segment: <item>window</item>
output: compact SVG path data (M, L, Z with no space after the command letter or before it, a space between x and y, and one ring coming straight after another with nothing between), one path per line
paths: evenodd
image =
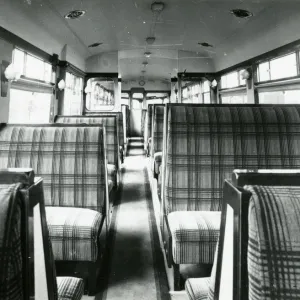
M211 102L210 93L210 82L208 80L204 80L206 81L203 81L202 85L202 89L203 103L208 104L212 103Z
M15 89L11 89L10 94L9 119L9 123L49 123L49 114L51 107L51 102L52 94L27 91Z
M182 89L182 103L202 103L201 94L201 87L200 83L196 82L188 81L190 82L186 82L186 87L185 85Z
M82 106L83 84L83 79L72 74L68 72L66 72L66 87L64 91L63 116L64 115L79 115L81 114Z
M234 88L245 85L246 83L246 81L245 80L241 78L241 73L245 70L238 70L240 71L235 71L222 76L221 79L221 88L223 89L227 89Z
M129 105L129 97L128 93L122 93L121 96L121 105Z
M274 80L297 76L297 66L296 53L292 53L287 55L264 62L258 65L258 82Z
M221 103L224 104L246 104L247 102L247 96L246 94L228 95L224 94L226 95L221 95Z
M259 103L264 104L299 104L300 102L300 90L284 90L280 91L267 91L259 92Z
M13 61L15 69L23 76L16 82L12 82L10 90L9 113L9 123L49 123L51 111L53 95L53 84L51 84L55 76L52 71L52 65L44 60L30 54L25 51L15 48L13 51Z
M13 52L13 62L16 69L20 74L28 78L42 81L47 82L53 82L54 80L53 79L52 68L51 64L24 51L17 48L15 48Z

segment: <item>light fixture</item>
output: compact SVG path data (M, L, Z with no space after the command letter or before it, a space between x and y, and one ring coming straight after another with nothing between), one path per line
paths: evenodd
M198 44L204 47L212 47L214 46L206 42L199 42Z
M146 61L142 63L145 68L148 64L148 61L147 63Z
M231 13L235 16L239 18L245 18L243 19L249 18L253 16L253 13L249 11L242 9L233 9L229 12Z
M6 78L9 82L16 81L19 79L20 79L21 74L17 71L16 71L14 66L12 62L10 65L9 63L9 66L5 69L4 74Z
M71 11L64 16L64 18L69 19L77 19L81 17L85 14L85 11L83 10L75 10Z
M150 45L151 45L155 42L156 38L154 37L147 37L146 40L147 44Z
M214 79L211 83L211 87L214 88L216 88L218 84L216 80Z
M90 85L87 85L85 88L84 92L87 94L92 92L92 89Z
M246 69L244 70L240 73L241 77L243 80L247 80L251 78L251 73Z
M64 79L62 79L58 82L58 86L57 84L59 90L61 90L61 91L65 89L66 85Z
M151 56L151 52L148 51L143 54L148 58Z
M151 4L151 8L152 12L162 12L165 6L166 5L162 2L154 2Z
M103 44L104 43L99 42L95 42L97 43L94 43L88 46L90 48L97 47Z

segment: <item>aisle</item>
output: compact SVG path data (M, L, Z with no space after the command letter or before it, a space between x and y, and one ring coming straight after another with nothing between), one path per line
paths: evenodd
M96 299L106 300L125 299L140 300L145 299L152 300L169 299L167 280L165 272L163 258L160 248L152 203L150 187L146 169L146 160L143 154L143 144L141 139L134 139L129 143L128 152L124 165L123 183L120 202L115 209L113 219L111 237L111 246L113 251L108 263L107 275L108 281L105 285L104 292L97 295Z

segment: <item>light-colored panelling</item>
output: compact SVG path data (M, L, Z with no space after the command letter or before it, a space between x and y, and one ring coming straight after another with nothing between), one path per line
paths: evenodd
M13 45L5 41L0 39L0 66L3 59L4 60L10 62L12 61L12 57ZM0 123L7 123L8 119L9 111L9 87L7 97L1 97L0 95ZM1 92L1 84L0 86L0 94Z
M284 45L300 38L299 32L300 24L300 3L295 3L295 1L282 4L275 4L264 11L264 13L254 17L243 29L238 31L234 34L221 45L218 48L215 59L215 67L216 72L239 63Z
M112 52L100 53L100 54L89 57L86 61L86 72L94 72L99 73L97 72L104 73L110 73L108 72L118 73L118 54L117 50Z

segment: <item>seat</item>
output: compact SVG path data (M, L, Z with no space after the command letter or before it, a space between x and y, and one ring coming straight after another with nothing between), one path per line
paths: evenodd
M27 232L28 228L28 220L27 205L24 203L33 199L22 196L22 190L26 188L22 182L6 184L0 183L0 268L1 272L0 281L0 300L15 300L26 299L29 295L29 286L34 286L33 282L37 283L40 278L36 278L32 272L33 268L30 268L29 260L34 263L34 256L28 258L27 245L31 244L33 236ZM50 291L54 295L53 299L64 300L79 300L83 297L84 287L83 280L79 278L69 277L59 277L55 278L55 267L52 253L51 244L49 241L49 260L45 257L46 271L52 262L51 270L52 274L45 272L47 279L47 283L48 291L52 287L55 289ZM42 249L37 249L43 253Z
M52 242L52 247L55 259L65 261L91 261L96 262L99 248L98 241L99 228L102 226L104 216L97 211L72 207L46 207L46 215L49 233L50 238Z
M187 264L196 264L200 261L203 263L211 263L214 258L215 249L219 236L220 220L221 212L215 212L193 211L189 212L185 211L177 211L169 214L168 217L169 226L172 236L173 250L173 259L176 264L180 264L183 260Z
M161 152L156 152L154 155L154 172L157 177L158 177L158 176L160 172L160 168L162 161L162 152L160 151Z

